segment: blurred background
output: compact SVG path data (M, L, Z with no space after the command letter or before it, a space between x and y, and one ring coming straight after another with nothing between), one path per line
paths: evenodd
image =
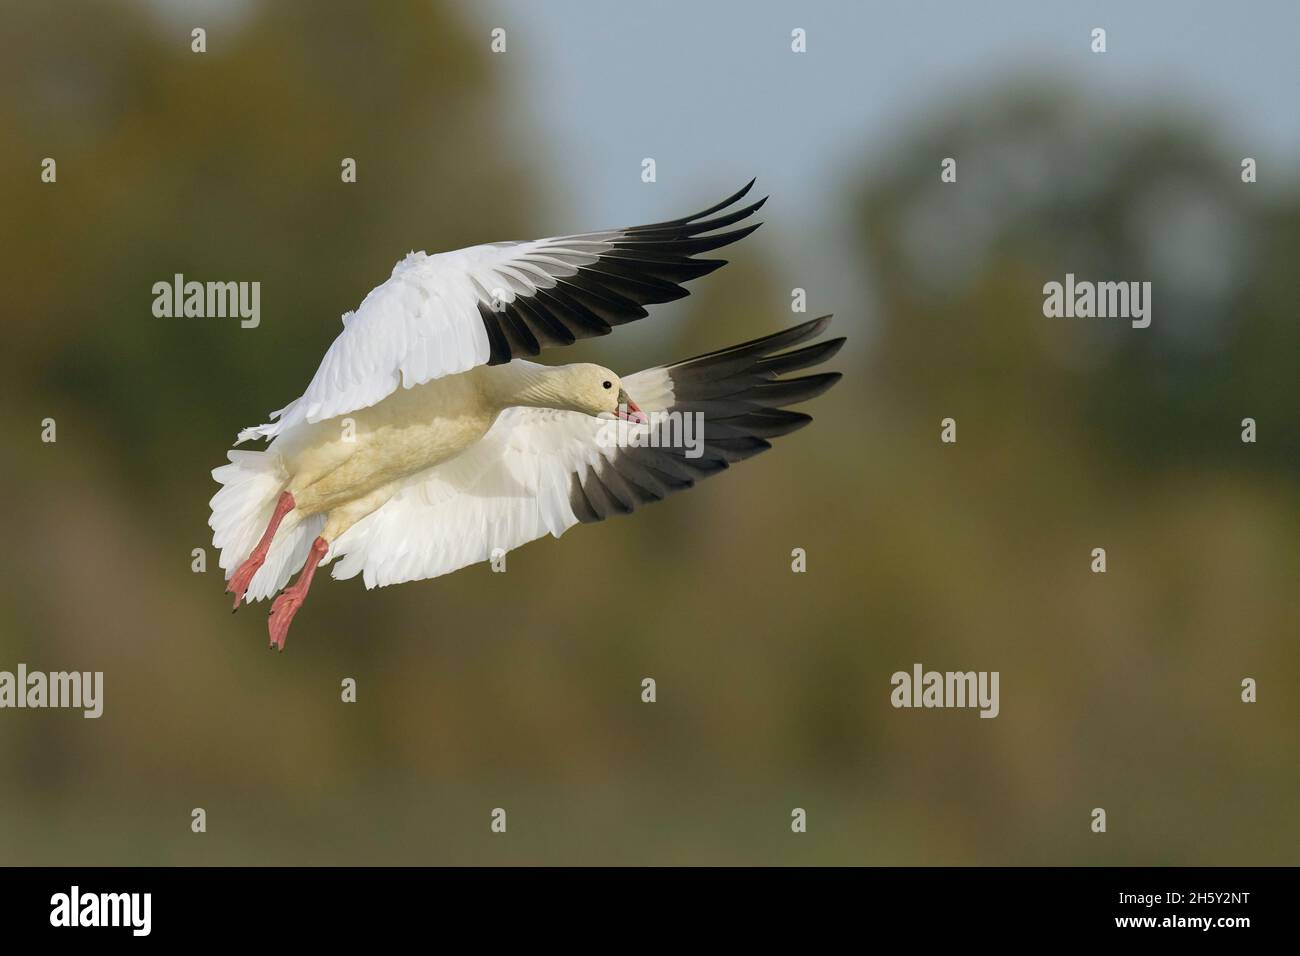
M1300 431L1296 261L1300 258L1300 64L1292 49L1300 15L1290 3L858 3L346 3L0 2L0 262L5 318L0 635L0 669L105 671L104 717L61 711L0 711L0 864L1298 864ZM360 582L319 579L282 655L267 653L264 603L232 617L206 524L212 477L235 433L299 394L348 311L407 253L673 218L709 205L753 176L770 199L760 232L724 253L733 263L643 321L546 361L596 360L629 372L791 325L791 289L806 289L809 314L836 312L843 384L807 408L818 421L732 472L642 513L520 548L502 576L481 565L444 578L365 593ZM889 675L912 666L1001 671L1001 715L891 709ZM1042 285L1065 276L1153 282L1153 324L1043 318ZM261 321L154 318L151 285L179 273L196 280L261 281ZM492 807L509 811L508 835L488 832ZM939 443L939 420L958 420L958 444ZM1089 832L1091 808L1107 809L1108 834ZM1109 572L1090 574L1092 548L1107 548ZM1242 678L1258 680L1259 703L1240 703ZM808 810L808 833L790 833L791 808ZM958 183L940 183L942 158L958 159ZM40 182L42 158L57 159L57 185ZM807 549L808 573L790 573L793 547ZM207 54L190 53L193 27L207 29ZM358 681L358 703L339 702L344 677ZM1258 443L1239 440L1244 416L1258 421ZM1258 183L1241 182L1242 157L1258 161ZM357 159L358 182L340 182L342 158ZM658 681L658 703L640 703L645 676ZM193 807L207 810L208 833L190 832ZM1107 29L1108 53L1090 52L1095 26ZM506 29L507 52L490 52L491 28ZM45 417L57 419L57 444L39 441ZM807 53L790 52L793 28L807 30ZM207 548L207 573L192 572L192 549ZM656 159L657 182L640 181L644 157Z

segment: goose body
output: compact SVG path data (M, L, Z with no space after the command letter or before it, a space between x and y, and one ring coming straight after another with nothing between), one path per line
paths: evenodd
M521 243L497 243L434 256L413 253L344 320L344 326L303 395L271 416L272 422L241 431L238 441L269 440L265 451L232 450L213 476L223 486L211 500L210 526L236 605L276 594L269 621L272 646L280 648L318 567L335 560L334 578L362 575L367 588L438 576L550 533L557 537L573 525L631 512L771 446L768 439L802 427L812 419L784 407L811 398L839 380L837 372L781 378L829 359L844 341L838 338L783 352L822 333L829 316L742 345L623 377L597 364L545 366L524 358L646 315L643 305L687 295L680 284L725 264L692 256L746 236L757 224L721 234L715 231L749 216L763 201L708 219L746 195L748 186L727 200L692 217L660 224ZM686 448L680 440L685 415L703 434L697 447Z
M399 481L453 456L483 437L502 408L492 408L478 382L479 371L473 370L397 391L375 405L346 415L296 427L274 439L267 451L280 455L290 478L287 488L296 500L295 510L304 517L327 511Z
M480 367L393 392L373 406L315 423L296 426L274 438L267 451L280 456L290 477L287 489L294 497L299 518L338 508L417 474L455 456L484 437L502 411L509 407L562 407L566 388L569 382L586 374L612 380L617 377L599 366L577 365L554 368L516 359L505 365ZM612 391L609 411L616 411L616 392Z

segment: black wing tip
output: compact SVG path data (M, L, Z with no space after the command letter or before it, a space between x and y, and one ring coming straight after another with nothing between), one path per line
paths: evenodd
M782 434L792 434L810 425L814 420L812 415L805 413L799 413L795 412L790 414L796 414L800 416L799 418L790 420L786 430Z
M756 345L776 340L781 340L773 348L783 348L789 345L794 345L820 336L829 326L833 318L833 314L825 314L757 339L752 344Z
M596 260L566 276L556 276L552 288L536 288L533 293L499 311L488 304L491 298L475 279L480 316L488 338L490 353L487 365L505 364L520 355L537 356L544 347L571 344L578 339L607 334L612 327L647 317L646 305L677 300L690 294L684 285L727 264L726 259L698 259L694 257L742 240L762 225L759 221L730 231L715 231L745 220L765 204L769 196L710 220L711 214L729 208L747 195L756 183L756 176L722 202L692 216L669 222L623 228Z
M716 209L720 209L728 207L746 196L752 189L758 177L754 176L744 186L716 207Z
M683 225L695 222L731 206L746 196L755 185L757 177L754 177L739 190L720 202L701 211L666 224L672 224Z
M829 327L833 319L833 314L826 314L807 321L800 330L799 341L815 338L823 334ZM839 337L841 345L847 337Z
M819 343L820 347L824 350L819 356L819 363L829 362L836 357L847 341L847 336L840 336L835 338Z
M777 378L770 382L754 387L749 394L758 398L764 406L772 408L783 408L809 401L822 395L842 379L843 372L822 372L809 375L786 378Z
M706 238L725 239L724 245L736 242L746 237L751 234L764 224L761 220L747 225L739 229L726 233L719 234Z
M698 368L710 363L743 359L748 356L756 361L773 355L783 349L792 347L820 335L830 323L833 315L827 314L738 344L678 361L665 367L671 369Z
M754 363L756 368L774 376L781 376L795 371L822 366L836 356L846 341L845 336L813 342L787 351L776 352L765 356Z
M779 337L787 336L796 341L801 341L821 335L829 326L833 318L833 314L824 314L770 334L754 341L759 342Z
M621 450L615 470L623 482L604 482L599 472L572 476L570 499L577 520L588 523L629 512L675 492L692 488L697 481L728 470L731 465L772 449L775 439L805 428L814 420L812 415L785 407L815 399L843 380L843 372L833 371L786 377L789 372L817 366L835 356L848 338L840 336L790 351L785 350L822 333L834 316L826 314L750 342L666 367L667 371L693 366L691 377L674 380L675 399L672 407L704 415L704 456L694 460L675 453L671 444ZM736 390L711 395L710 389L717 383L734 383ZM711 425L716 429L712 438L708 437Z

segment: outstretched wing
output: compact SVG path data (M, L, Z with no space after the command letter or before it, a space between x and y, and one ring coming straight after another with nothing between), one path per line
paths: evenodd
M752 182L721 203L692 216L662 223L526 242L493 243L430 256L413 252L397 265L389 279L369 293L356 312L343 316L344 329L331 345L303 396L271 415L272 423L243 430L238 439L271 438L296 424L316 422L373 405L401 387L409 387L485 364L498 364L611 331L612 327L647 316L644 306L688 296L681 284L718 269L726 260L692 258L741 239L758 227L759 223L719 232L753 214L765 200L722 213L749 193Z
M843 337L781 352L819 335L831 320L826 316L760 339L664 367L656 367L622 378L624 387L651 419L645 426L550 409L512 408L504 412L484 439L458 457L413 477L391 500L336 540L331 555L342 557L332 575L343 579L361 573L367 588L438 576L491 557L495 549L507 551L549 533L557 538L572 526L634 511L771 447L769 440L809 424L811 416L785 407L813 398L839 381L840 373L820 373L792 378L782 376L822 364L840 349Z

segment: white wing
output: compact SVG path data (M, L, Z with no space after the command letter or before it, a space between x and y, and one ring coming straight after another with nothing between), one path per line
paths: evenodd
M332 571L334 578L349 578L361 572L367 588L438 576L490 558L496 547L506 551L549 533L557 537L579 521L569 503L569 475L592 466L591 454L598 420L580 414L542 409L509 408L480 442L454 459L414 477L381 508L351 528L335 542L331 554L343 556Z
M413 252L396 265L390 278L368 294L356 312L343 316L344 329L333 342L303 395L271 416L273 422L241 431L238 439L272 438L294 425L320 421L373 405L401 387L407 388L484 364L500 364L522 356L536 356L543 347L571 344L578 339L610 333L612 327L646 316L643 306L687 296L681 284L725 265L725 261L690 257L734 242L758 228L757 223L729 232L704 235L749 217L765 200L710 219L705 218L735 203L749 191L753 182L723 202L690 217L663 223L527 242L494 243L431 256Z
M505 552L549 533L557 537L578 522L593 522L633 511L772 446L766 439L789 433L811 421L810 416L782 408L818 395L839 380L838 372L783 379L779 375L823 363L839 350L843 337L780 354L773 353L819 335L830 321L827 316L755 341L668 366L646 370L621 379L626 390L651 417L650 424L640 426L551 409L511 408L502 414L484 439L454 459L411 478L394 497L335 541L330 555L340 557L332 576L345 579L361 573L367 588L438 576L490 558L496 548ZM686 433L699 436L699 443L681 441ZM691 416L690 433L681 430L686 416ZM636 446L625 440L635 432Z

